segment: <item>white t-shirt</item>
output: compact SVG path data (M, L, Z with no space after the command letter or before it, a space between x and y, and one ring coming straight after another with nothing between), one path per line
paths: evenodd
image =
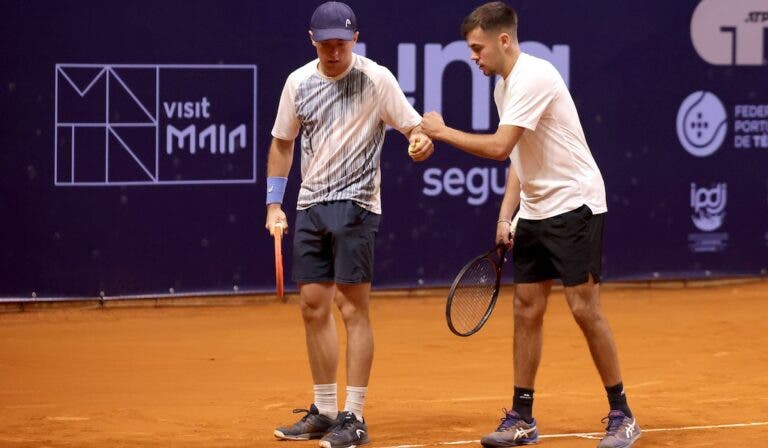
M494 93L501 125L515 125L526 129L510 156L512 167L520 179L521 187L520 217L527 219L544 219L576 209L585 204L596 214L607 212L604 182L587 144L574 102L564 82L554 66L545 60L521 53L509 75L497 82Z
M329 78L320 73L317 59L292 72L284 85L272 134L276 139L295 140L301 129L301 164L302 182L297 203L297 209L305 209L322 202L340 200L352 200L373 213L381 213L380 184L381 180L380 155L387 125L405 134L421 122L421 117L409 103L391 72L386 68L365 57L354 54L349 68L337 77Z

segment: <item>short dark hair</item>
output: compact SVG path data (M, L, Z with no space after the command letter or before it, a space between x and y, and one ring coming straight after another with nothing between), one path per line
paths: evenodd
M513 33L513 37L516 37L518 20L516 12L508 5L501 1L493 1L495 2L486 3L478 7L469 14L462 23L461 28L461 34L466 39L467 34L478 27L484 31L493 31L505 29L509 30Z

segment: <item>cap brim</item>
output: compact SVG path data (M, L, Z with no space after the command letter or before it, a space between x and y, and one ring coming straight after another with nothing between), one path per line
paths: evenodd
M353 40L354 36L354 30L347 28L332 28L328 29L313 29L312 32L314 41L322 41L334 39L346 40L347 41Z

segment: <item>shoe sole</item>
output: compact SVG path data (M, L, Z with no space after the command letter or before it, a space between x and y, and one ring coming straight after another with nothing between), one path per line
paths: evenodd
M537 439L533 441L528 441L510 442L507 444L480 444L485 448L493 448L508 447L521 446L538 444L539 440Z
M303 441L322 438L326 433L308 433L296 435L287 435L282 432L278 430L274 430L274 436L279 439L286 440Z
M322 448L356 448L363 445L370 443L370 441L366 441L356 444L342 446L338 445L335 447L332 446L330 442L325 441L321 441L319 445Z
M512 447L519 446L533 445L538 444L538 440L533 442L523 442L501 445L495 444L497 445L482 445L483 447L488 448Z
M631 439L628 444L623 445L618 447L613 447L616 448L631 448L634 444L642 435L642 433L639 433ZM598 448L600 448L599 445Z

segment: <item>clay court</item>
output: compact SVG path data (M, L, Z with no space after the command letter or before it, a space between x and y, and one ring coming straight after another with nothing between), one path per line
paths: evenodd
M279 442L272 436L273 427L293 420L292 408L308 406L312 398L300 316L296 305L279 303L267 298L238 298L204 300L109 302L103 307L93 303L27 307L22 313L17 306L6 305L0 317L0 447L314 447L318 442ZM628 396L644 432L637 447L768 447L768 332L766 328L768 284L765 280L721 285L608 285L603 292L603 304L617 338ZM372 304L377 353L366 411L373 447L479 446L479 437L493 429L511 398L511 295L508 287L487 326L471 338L457 338L445 326L443 292L378 293ZM608 406L584 341L568 311L561 291L554 291L545 322L545 343L535 409L544 448L595 447Z

